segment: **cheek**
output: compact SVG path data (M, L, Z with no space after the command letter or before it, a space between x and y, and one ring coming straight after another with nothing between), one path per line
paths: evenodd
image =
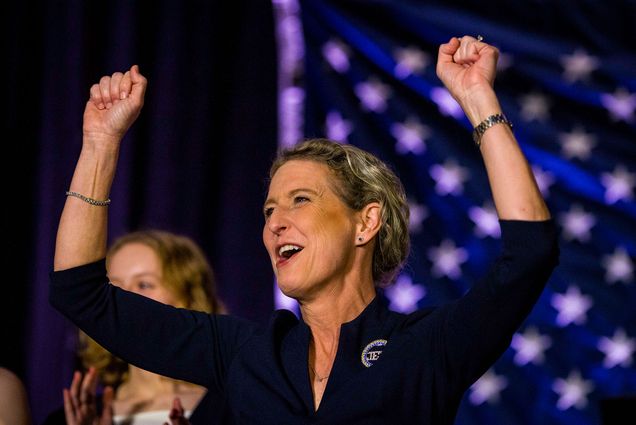
M273 241L272 233L268 230L266 226L263 228L262 239L263 243L266 250L270 256L273 248L275 244Z
M316 230L319 235L318 248L317 252L322 256L331 259L328 261L333 261L333 259L342 259L347 251L352 247L351 241L352 235L351 227L341 221L336 219L332 220L326 220Z
M169 304L169 300L170 298L168 293L162 288L153 288L151 289L135 290L136 293L145 297L164 304Z
M263 226L262 235L262 240L265 247L268 248L268 233L267 226L265 225Z
M176 306L177 304L175 297L169 292L165 290L161 290L155 295L157 295L156 300L165 304L169 305Z

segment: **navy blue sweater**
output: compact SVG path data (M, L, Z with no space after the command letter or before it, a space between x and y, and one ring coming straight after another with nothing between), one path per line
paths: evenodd
M308 370L309 327L287 310L276 311L266 327L231 316L213 315L167 306L108 284L104 260L51 274L50 302L80 328L113 353L132 364L159 374L199 384L225 395L218 408L223 423L268 424L452 424L461 398L470 385L484 373L508 347L512 336L530 312L558 260L557 236L553 222L501 221L503 246L502 253L488 273L461 298L441 307L422 310L408 315L391 312L376 298L356 319L342 325L337 354L319 409L315 412Z

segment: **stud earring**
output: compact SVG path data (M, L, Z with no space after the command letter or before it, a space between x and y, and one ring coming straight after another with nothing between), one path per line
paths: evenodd
M360 236L357 238L359 242L361 242L365 239L361 236Z

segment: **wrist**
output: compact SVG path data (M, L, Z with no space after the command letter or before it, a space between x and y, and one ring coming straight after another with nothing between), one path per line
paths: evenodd
M474 128L490 116L501 113L502 112L501 107L494 91L490 88L474 90L465 97L461 105L463 110Z
M82 150L83 153L89 153L95 156L106 157L117 157L119 150L122 137L113 136L108 134L84 131L83 135Z
M495 125L501 124L505 124L512 130L513 125L507 118L503 113L499 113L497 114L491 115L479 124L475 126L472 134L473 140L477 146L477 147L481 148L481 140L485 132L489 129Z
M93 147L85 147L81 150L75 171L68 190L96 200L105 200L109 198L110 190L114 177L117 165L118 152L101 152Z

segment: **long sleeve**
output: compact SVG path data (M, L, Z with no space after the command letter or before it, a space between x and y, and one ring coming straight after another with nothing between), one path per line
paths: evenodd
M440 327L439 340L447 349L445 359L445 371L459 387L452 390L462 392L489 368L507 348L514 333L530 313L558 262L557 232L553 220L535 222L527 221L501 220L503 251L485 277L475 284L467 294L457 301L441 309L439 318L444 322Z
M229 316L214 315L168 306L139 295L120 289L108 282L104 259L96 262L66 270L50 273L51 282L49 298L52 305L81 329L114 354L134 365L159 374L209 387L223 388L227 369L238 349L255 332L256 326L249 322Z

